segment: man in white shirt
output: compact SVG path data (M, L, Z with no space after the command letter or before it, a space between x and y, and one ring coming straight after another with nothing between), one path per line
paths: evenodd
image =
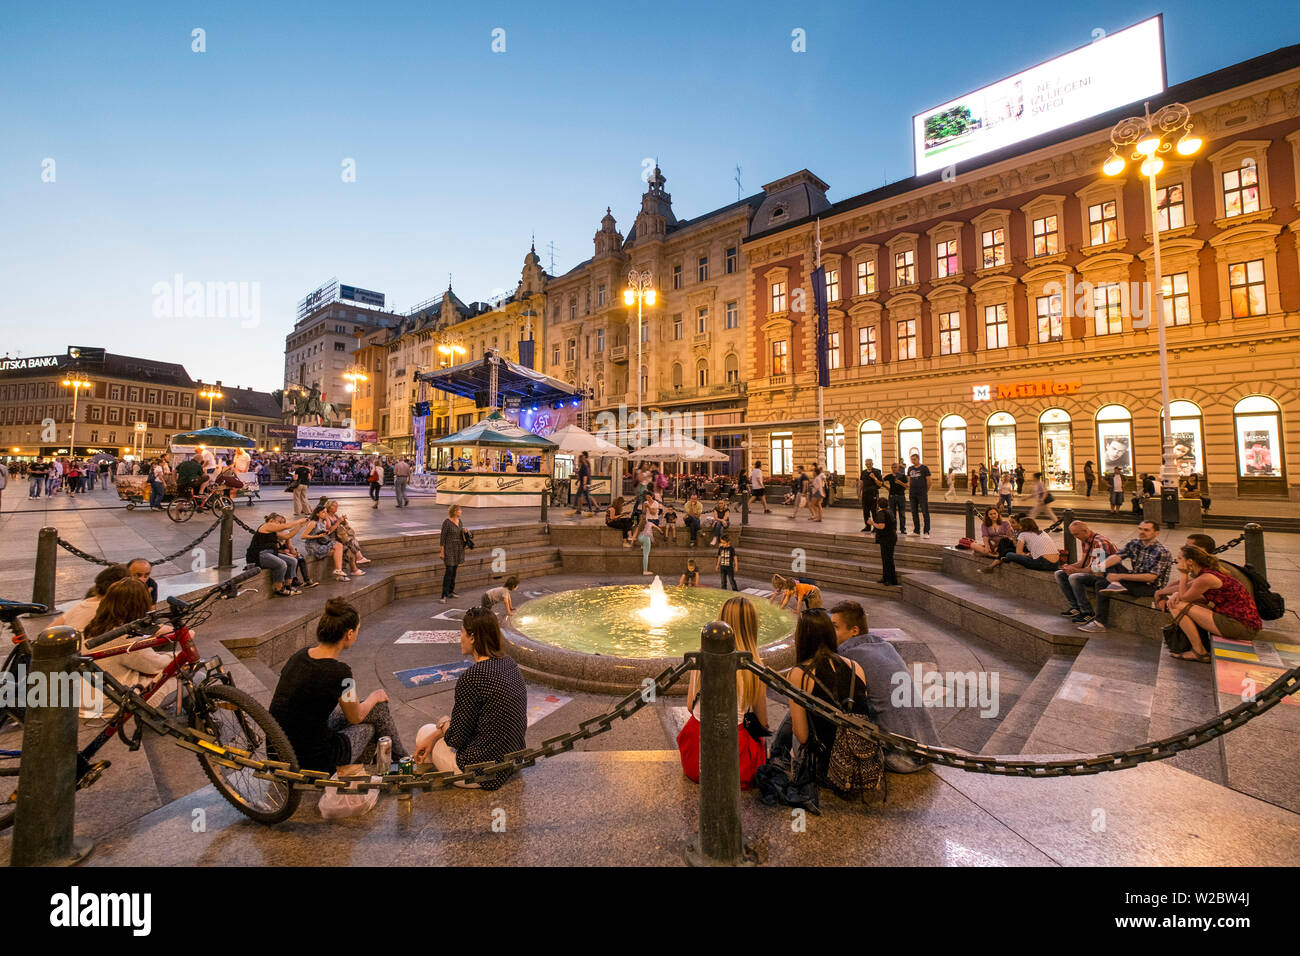
M749 483L752 500L763 503L764 513L771 513L771 509L767 507L767 503L765 497L766 493L763 481L763 475L761 467L761 461L755 461L749 476Z
M406 507L409 503L406 493L407 486L411 472L411 467L407 459L399 459L393 466L395 496L397 501L396 508Z

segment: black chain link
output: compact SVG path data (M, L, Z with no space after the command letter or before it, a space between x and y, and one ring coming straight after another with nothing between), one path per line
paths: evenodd
M1242 534L1224 544L1213 549L1210 553L1215 554L1223 553L1234 548L1245 540L1245 535Z
M257 534L257 529L243 522L232 510L230 513L234 522L251 534Z
M208 529L191 542L172 554L148 562L152 566L156 566L169 562L191 550L211 535L222 522L219 517ZM104 566L112 566L121 562L108 560L89 554L66 541L61 537L56 537L57 544L70 553L88 562Z
M160 735L172 737L176 744L229 768L254 770L258 779L280 781L300 790L348 789L349 793L363 793L375 790L408 794L419 791L443 789L459 783L494 783L498 773L533 766L537 760L573 750L576 744L610 730L615 721L626 719L652 702L697 665L694 655L689 655L683 662L665 670L649 685L635 689L604 713L581 722L577 730L546 739L539 746L507 754L499 761L473 764L458 773L447 771L432 771L415 775L383 774L380 783L372 782L369 774L344 776L334 781L328 773L307 769L292 771L284 762L255 759L242 750L225 746L200 730L182 725L98 668L90 658L77 658L75 664L78 672L85 674L102 673L106 696L118 707L128 708L136 719Z
M795 686L771 668L754 662L748 654L740 654L740 666L756 674L764 683L838 726L863 734L884 746L926 761L967 771L1011 776L1046 777L1085 775L1128 768L1142 763L1166 759L1182 751L1192 749L1233 730L1270 709L1300 689L1300 666L1279 676L1261 695L1184 732L1123 751L1051 761L1005 760L954 749L923 744L913 739L884 731L863 717L845 713Z

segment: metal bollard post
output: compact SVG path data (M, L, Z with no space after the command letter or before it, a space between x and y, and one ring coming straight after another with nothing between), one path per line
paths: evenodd
M39 532L33 588L33 603L43 604L52 609L55 607L55 591L57 556L57 529L52 527L44 527Z
M1262 526L1254 522L1249 522L1244 527L1244 534L1245 562L1250 565L1262 576L1267 578L1267 570Z
M548 523L548 512L550 493L550 489L544 489L541 495L540 520L542 524Z
M218 568L223 569L233 568L233 508L223 509L221 519Z
M69 664L79 645L77 630L70 627L55 627L44 630L33 644L31 674L39 674L47 691L44 706L28 705L25 712L23 742L11 859L12 866L40 866L71 865L83 859L93 848L93 842L74 835L77 753L77 712L70 690L81 683Z
M688 846L686 853L688 864L695 866L733 866L754 863L753 856L745 849L741 827L738 729L736 719L736 680L737 662L734 636L730 626L719 620L703 627L700 679L701 708L699 832L696 842Z
M974 539L976 533L975 516L975 502L968 498L965 504L965 535L967 538Z
M1071 524L1076 520L1074 512L1072 508L1065 508L1062 513L1062 521L1064 532L1064 544L1069 564L1078 562L1077 545L1077 541L1069 529Z
M741 523L743 527L749 524L749 504L752 497L748 495L742 495L741 516Z

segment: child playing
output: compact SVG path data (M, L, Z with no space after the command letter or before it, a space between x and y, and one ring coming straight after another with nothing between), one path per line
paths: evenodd
M662 517L664 534L667 541L676 544L678 514L671 505L665 505Z
M699 587L699 572L694 557L688 560L686 571L681 576L679 582L679 586L686 587Z
M507 621L513 614L512 592L519 586L519 577L511 574L506 580L503 585L489 589L484 593L481 604L485 609L492 609L494 605L501 603L505 605Z
M734 572L738 569L738 559L735 549L730 544L728 534L724 530L720 536L715 569L721 573L720 588L728 590L728 581L730 581L730 589L739 591Z
M793 578L786 578L774 573L772 580L773 593L772 600L783 610L792 597L794 598L795 610L799 612L808 609L823 607L821 592L815 584L801 582Z

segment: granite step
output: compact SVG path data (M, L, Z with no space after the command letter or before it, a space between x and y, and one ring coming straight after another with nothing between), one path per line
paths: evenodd
M1037 674L985 744L979 753L993 755L1013 755L1020 754L1039 719L1069 672L1075 659L1065 655L1053 655L1045 661Z

